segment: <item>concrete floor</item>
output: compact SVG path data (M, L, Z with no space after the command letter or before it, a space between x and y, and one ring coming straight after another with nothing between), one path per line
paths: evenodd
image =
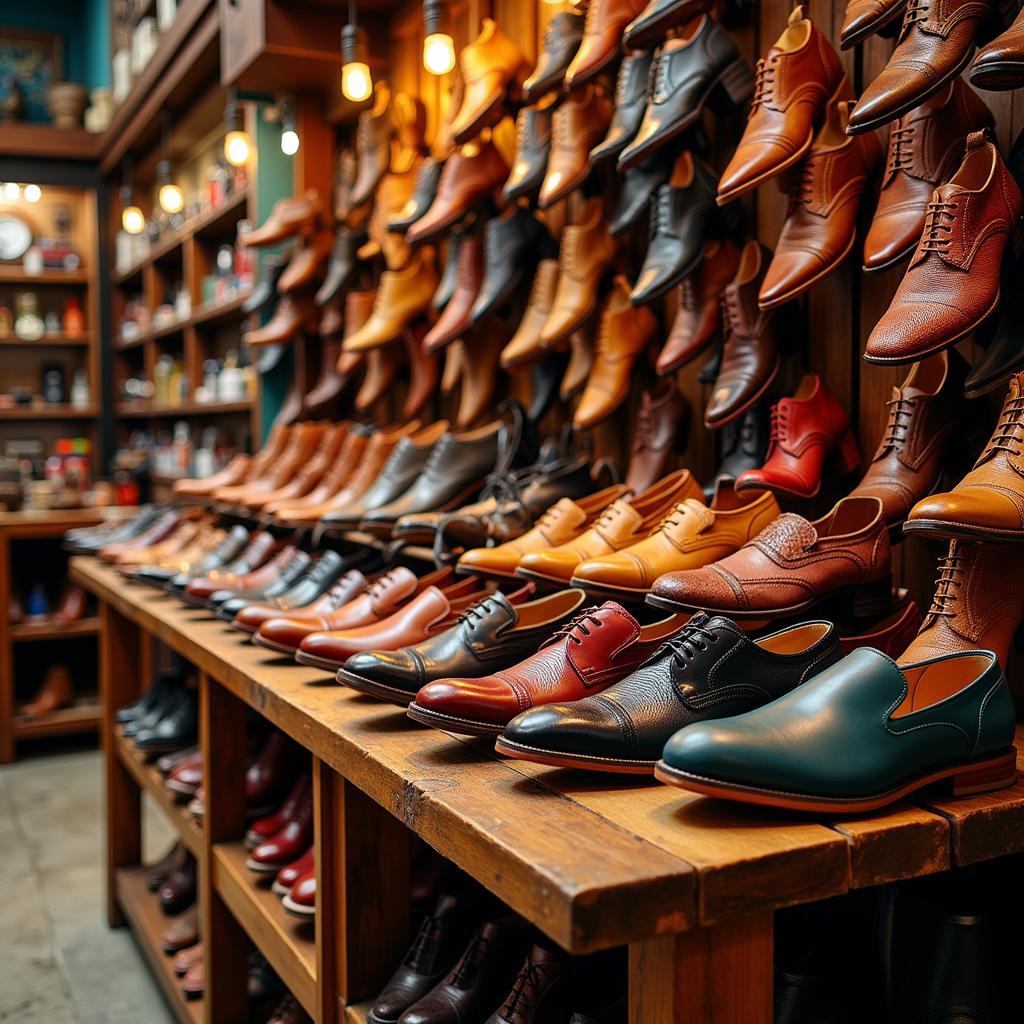
M0 767L0 847L9 884L0 905L0 1021L12 1024L171 1024L173 1019L128 929L109 930L104 918L102 759L96 750L81 750L69 753L32 754L12 765ZM158 808L147 805L144 830L146 858L153 861L167 851L174 834Z

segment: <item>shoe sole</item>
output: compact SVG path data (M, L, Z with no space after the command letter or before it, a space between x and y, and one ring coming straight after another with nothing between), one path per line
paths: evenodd
M958 522L951 523L932 519L920 519L904 522L903 527L904 534L920 533L965 540L996 540L1024 543L1024 529L1006 530L979 526L974 524Z
M294 653L294 660L301 664L322 669L334 674L338 672L344 663L343 661L329 660L297 649Z
M283 885L275 879L271 886L271 891L275 894L282 898L289 895L291 890L291 886Z
M339 684L346 686L358 692L407 709L414 699L415 695L359 675L344 668L340 668L335 676Z
M422 707L413 702L409 706L407 710L408 716L418 722L444 731L456 733L463 735L497 737L504 731L505 724L496 724L463 718L433 711Z
M580 769L610 773L622 774L653 775L656 761L643 762L548 751L499 737L495 745L496 752L506 756L558 768Z
M969 77L970 83L974 86L989 91L1004 91L1017 89L1024 85L1024 64L1004 61L973 69Z
M877 33L897 19L902 17L905 7L903 3L897 3L881 16L875 19L856 32L851 34L844 40L840 40L840 51L847 51L854 48L867 38Z
M617 587L612 585L595 583L573 576L568 586L582 588L588 596L605 599L626 601L640 603L645 603L650 593L650 587L642 588Z
M717 797L740 802L793 810L823 813L857 813L873 811L889 805L914 792L939 783L948 782L954 796L964 796L986 792L1013 785L1017 780L1016 753L1012 751L995 757L934 771L886 792L865 797L845 798L830 798L727 783L688 773L672 767L662 760L657 763L654 773L658 781L703 795Z
M246 867L251 871L262 874L267 874L280 871L289 862L283 862L279 864L267 864L256 861L251 857L246 859Z
M517 578L526 580L540 584L547 588L555 588L559 590L568 588L572 585L569 578L562 578L551 576L530 569L516 568L514 575Z
M916 250L918 242L916 241L896 256L892 258L885 263L877 266L868 266L862 263L862 269L864 273L870 275L881 274L892 269L911 258Z
M289 894L282 899L282 906L285 911L297 917L307 920L316 916L316 906L310 907L295 902Z
M298 650L297 646L293 647L271 640L265 639L258 632L252 635L251 640L253 644L275 652L294 657Z

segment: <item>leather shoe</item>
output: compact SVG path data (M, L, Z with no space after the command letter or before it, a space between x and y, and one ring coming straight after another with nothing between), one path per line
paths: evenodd
M641 392L626 478L626 487L635 494L644 491L668 473L671 468L673 451L683 451L687 442L690 416L690 406L673 381L664 381L657 388Z
M643 0L596 0L588 6L582 40L564 76L564 85L567 91L581 86L599 74L615 61L619 54L623 32L627 24L639 13L643 6Z
M523 84L523 98L528 103L534 103L547 93L559 90L566 71L581 43L584 31L585 15L572 10L558 12L550 21L544 34L541 50L534 70Z
M585 88L572 92L554 111L552 118L552 139L546 173L538 196L538 207L543 210L553 206L585 182L591 170L590 151L606 135L612 116L611 108L602 91L592 84Z
M907 0L848 0L840 33L840 49L845 50L851 49L874 34L892 34L897 31L905 10Z
M363 352L392 343L400 337L404 329L417 317L426 313L437 285L437 277L432 261L423 255L415 255L404 270L386 270L381 273L372 313L367 321L345 337L342 348L344 352L352 353Z
M708 0L649 0L645 7L626 27L623 40L625 47L651 48L667 35L669 30L685 24L690 19L711 9L712 3Z
M602 141L591 150L590 159L593 164L615 159L637 134L646 108L649 75L652 64L652 55L644 51L626 54L621 64L616 84L614 112L607 133Z
M554 248L548 229L533 215L518 205L513 205L512 209L485 224L483 247L483 279L472 309L472 324L477 325L509 299L539 256L553 254Z
M516 119L516 155L508 178L503 188L503 195L509 203L539 191L545 177L552 141L552 102L521 108Z

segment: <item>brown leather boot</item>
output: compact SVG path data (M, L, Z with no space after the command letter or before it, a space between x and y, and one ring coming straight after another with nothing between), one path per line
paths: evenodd
M73 686L68 668L60 663L50 667L34 698L20 709L20 714L27 716L41 715L55 711L71 702L73 694Z

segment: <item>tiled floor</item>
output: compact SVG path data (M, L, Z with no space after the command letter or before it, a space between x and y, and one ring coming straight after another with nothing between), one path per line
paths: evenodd
M173 1020L127 929L109 930L104 919L102 759L97 751L87 750L70 753L31 755L12 765L0 767L0 845L8 884L0 903L0 1021L15 1024L169 1024ZM157 859L170 845L172 831L158 809L147 806L144 835L148 858Z

